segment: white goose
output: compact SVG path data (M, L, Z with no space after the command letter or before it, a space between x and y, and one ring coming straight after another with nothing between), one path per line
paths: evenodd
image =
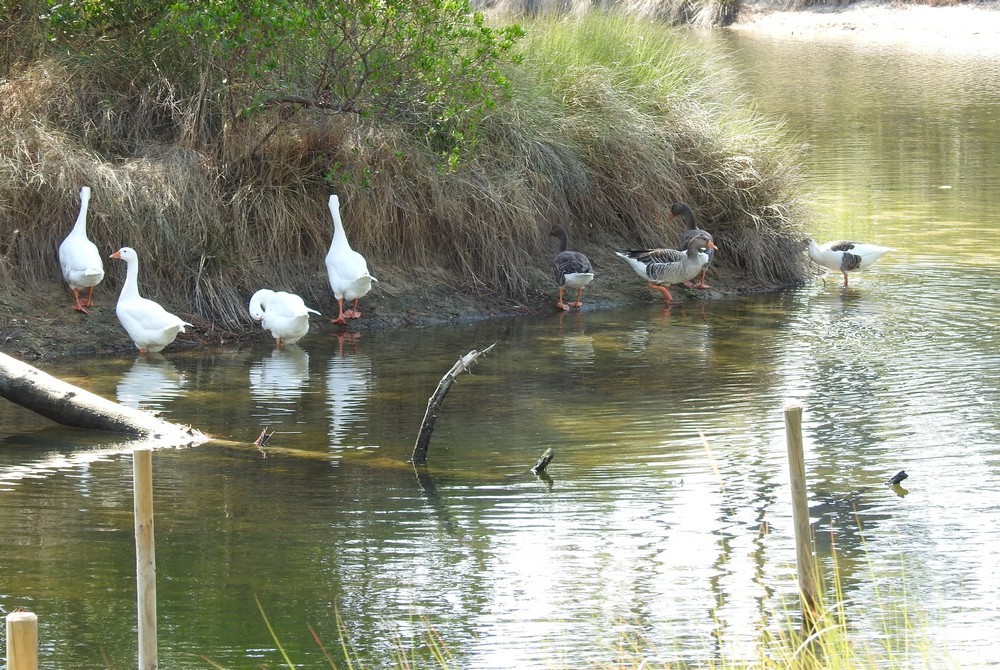
M80 190L81 205L77 220L72 230L59 246L58 255L63 276L73 292L76 301L73 309L88 314L85 308L92 305L93 288L102 281L105 275L102 259L97 247L87 236L86 228L88 208L91 192L90 187L84 186ZM87 288L87 298L81 302L79 291Z
M331 195L329 199L329 207L334 223L334 232L332 242L325 260L331 288L338 303L339 313L337 319L331 319L331 323L344 324L347 318L358 318L362 315L357 308L358 300L369 292L376 279L370 275L365 258L350 247L340 215L339 199L337 195ZM343 307L345 300L354 302L346 312Z
M705 248L715 250L716 246L707 232L703 232L689 239L686 252L664 248L644 250L616 251L615 253L629 264L639 276L647 281L650 288L659 291L668 305L673 302L669 289L669 285L691 280L698 275L702 268L709 260L707 254L699 250Z
M821 245L810 239L808 249L810 258L819 265L828 269L843 273L844 287L848 287L848 272L867 268L887 253L895 250L891 248L871 244L846 241L829 242Z
M193 325L169 313L158 303L140 296L137 281L139 266L137 253L131 247L123 247L109 257L126 261L127 268L126 278L121 291L116 308L117 317L139 350L140 354L159 352L173 342L179 332L185 332L185 326Z
M295 344L309 331L309 313L319 314L318 311L307 307L300 296L290 293L265 289L261 289L254 293L249 302L249 313L252 319L261 322L263 329L270 332L278 348L285 344Z

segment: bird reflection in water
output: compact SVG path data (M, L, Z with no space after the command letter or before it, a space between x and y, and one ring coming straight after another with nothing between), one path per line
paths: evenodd
M251 365L249 372L249 381L251 396L257 405L258 415L266 419L294 414L297 405L309 383L309 354L297 345L292 344L271 350L269 355Z
M327 369L327 403L329 414L329 435L331 448L338 450L349 448L360 448L358 444L350 444L352 432L360 430L362 433L367 423L366 408L372 384L372 366L370 358L359 350L357 334L344 333L340 338L338 354L330 356ZM344 344L349 342L354 346L348 347Z
M116 397L120 404L139 409L165 411L171 401L184 395L187 384L187 380L183 372L178 371L175 365L159 353L148 353L144 356L137 357L129 370L123 374L116 387Z

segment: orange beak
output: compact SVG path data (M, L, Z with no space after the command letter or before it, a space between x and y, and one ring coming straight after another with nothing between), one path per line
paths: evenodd
M117 251L112 254L108 257L110 258L117 259L121 259L120 252L121 251Z

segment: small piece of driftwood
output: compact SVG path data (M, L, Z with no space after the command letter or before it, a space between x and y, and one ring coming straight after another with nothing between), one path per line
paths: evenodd
M908 478L908 474L905 471L901 470L886 482L890 486L894 486L899 485L903 481Z
M481 356L489 352L495 345L495 343L481 350L472 350L456 362L440 381L434 393L429 399L424 418L412 453L411 462L415 464L421 464L426 463L430 439L432 434L441 405L452 384L460 373L468 370L473 363Z
M171 423L147 412L119 404L56 378L32 366L0 353L0 396L56 422L67 426L141 435L152 438L164 439L176 444L187 444L204 441L204 436L192 428Z
M541 473L544 473L548 465L554 457L554 453L552 449L548 448L531 469L532 472L537 475Z

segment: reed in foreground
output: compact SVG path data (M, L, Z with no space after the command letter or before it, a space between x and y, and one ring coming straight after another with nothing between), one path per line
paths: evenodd
M725 648L725 638L716 640L700 659L697 650L657 650L640 637L624 635L608 654L612 660L591 665L565 658L553 659L546 667L593 667L605 670L683 670L689 668L709 668L713 670L831 670L867 668L883 670L901 670L915 667L960 668L959 664L950 659L947 650L933 644L927 636L921 616L911 608L905 593L892 590L878 593L884 604L878 608L874 633L861 633L854 624L850 598L843 592L834 555L831 581L824 590L815 624L810 630L803 630L801 613L785 607L765 618L777 622L764 628L750 657L727 658L719 650ZM461 650L452 650L437 630L425 622L425 636L416 644L409 644L397 637L392 667L407 670L416 667L450 668L462 667ZM330 651L314 630L310 629L312 637L330 668L343 667L360 670L366 667L387 667L384 659L368 662L350 639L349 631L338 610L336 617L338 637L334 645L336 652ZM279 633L272 627L259 600L257 604L276 649L287 668L303 667L293 660L282 646ZM221 664L205 659L215 669L226 670Z

